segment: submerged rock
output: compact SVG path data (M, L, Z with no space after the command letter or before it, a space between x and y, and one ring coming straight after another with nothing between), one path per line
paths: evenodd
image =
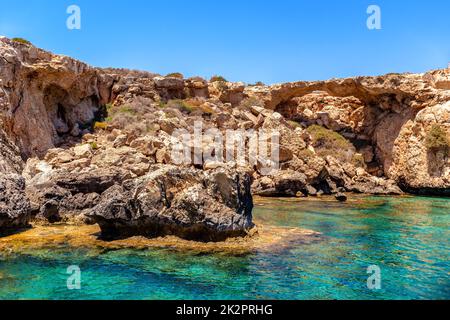
M336 200L341 201L339 202L343 202L347 201L347 196L343 193L340 192L335 195Z
M250 191L250 177L246 174L223 169L212 170L207 172L188 168L179 168L172 166L158 166L156 170L141 178L126 181L120 185L114 185L103 193L98 205L87 215L100 225L103 238L113 238L140 235L151 237L167 235L175 235L189 240L210 241L220 241L230 237L245 235L249 229L253 227L252 218L253 201Z

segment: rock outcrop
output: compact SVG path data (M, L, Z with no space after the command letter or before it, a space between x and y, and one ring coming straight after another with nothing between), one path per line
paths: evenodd
M9 191L16 200L0 202L5 216L4 225L24 225L31 214L33 218L49 222L76 221L100 224L105 235L143 234L148 235L175 234L186 238L219 239L229 235L242 234L251 226L251 206L250 185L253 193L266 196L315 196L332 193L341 200L349 192L376 194L399 194L403 192L449 196L450 186L450 69L438 70L422 74L392 74L381 76L279 84L269 86L227 82L219 77L210 82L198 77L162 76L142 71L94 68L74 59L50 53L30 45L0 37L0 173L5 185L15 185ZM235 161L225 164L202 156L189 163L173 161L172 150L181 146L193 154L196 147L211 155L213 141L208 137L197 144L175 134L182 128L185 135L193 135L195 123L201 121L203 133L213 129L226 136L227 130L277 130L280 139L268 147L279 147L279 170L263 173L267 161L261 157L245 156L246 163ZM26 195L31 201L30 208L20 182L8 174L22 174L26 182ZM219 175L222 180L220 188L210 180ZM243 144L248 148L251 142L247 136ZM162 191L170 189L173 199Z
M88 215L100 225L104 238L137 235L152 236L175 235L189 240L218 241L231 237L244 235L253 227L252 220L252 209L253 205L250 190L250 179L248 175L219 169L208 172L193 169L179 168L171 166L160 166L147 175L135 180L129 180L120 185L115 185L104 192L98 204Z
M29 221L31 212L30 203L25 194L25 182L24 178L16 174L8 174L0 173L0 233L7 232L14 229L27 226Z

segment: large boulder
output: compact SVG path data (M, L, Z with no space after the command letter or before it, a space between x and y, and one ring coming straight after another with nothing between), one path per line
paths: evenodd
M289 170L279 170L274 174L270 176L266 176L262 177L254 182L252 186L253 191L256 195L270 197L282 197L286 196L291 197L295 197L298 193L303 191L306 187L306 177L303 173L296 172Z
M97 204L101 194L112 186L125 180L130 178L130 172L117 167L103 168L87 167L80 171L69 171L64 168L54 168L44 161L37 161L31 158L28 162L24 172L27 182L26 192L33 205L33 217L37 220L53 223L58 222L89 222L85 215Z
M25 182L23 178L16 174L6 174L0 173L0 232L4 232L9 230L27 226L30 216L30 203L25 194Z
M247 174L225 169L218 169L205 172L190 168L182 168L165 165L155 167L154 171L143 177L115 185L103 193L98 204L88 216L100 225L103 237L112 238L139 235L154 237L168 235L174 235L187 239L205 241L220 241L229 237L245 235L248 230L253 227L252 220L252 197L250 191L250 178Z

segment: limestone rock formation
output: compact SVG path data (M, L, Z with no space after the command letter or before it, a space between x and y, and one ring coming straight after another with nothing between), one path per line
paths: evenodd
M159 166L149 174L138 179L125 181L122 185L117 184L105 191L102 195L98 204L88 215L101 226L102 234L105 238L135 235L151 236L174 235L191 240L214 241L224 240L228 237L245 235L248 230L253 227L252 220L252 199L250 191L250 179L248 175L219 169L205 173L199 170L182 168L171 166Z
M29 201L25 195L25 180L20 175L14 174L8 174L0 173L0 232L3 232L22 227L27 226L30 218L30 205Z
M400 130L397 138L392 146L391 165L388 169L388 174L394 179L407 191L413 193L450 196L450 147L448 143L450 139L450 102L423 109L416 114L415 118L406 122ZM432 129L436 125L441 128L443 133L447 135L447 145L437 149L431 148L427 145L427 137L430 133Z
M23 168L23 161L20 156L20 152L18 148L14 144L7 136L0 126L0 173L13 173L20 174Z
M391 74L375 77L362 77L312 82L298 82L270 85L248 85L223 81L207 81L198 77L184 79L180 76L162 76L148 72L119 69L94 68L72 58L53 54L27 44L0 37L0 173L5 185L14 185L11 191L17 201L2 200L1 205L8 217L3 224L17 225L26 223L30 212L20 179L12 178L8 174L21 174L26 180L26 194L31 201L31 216L50 222L73 220L102 223L105 233L132 233L159 234L155 218L166 214L163 232L189 237L198 234L220 238L219 234L241 232L251 224L251 215L242 212L238 203L242 201L251 208L251 197L240 189L252 186L253 193L268 196L314 196L322 194L334 194L341 198L344 192L376 194L399 194L403 192L449 196L450 186L450 80L450 69L437 70L422 74ZM172 151L181 145L191 154L196 147L210 153L212 141L206 138L199 144L185 142L179 131L192 135L197 122L202 122L202 133L214 128L225 136L228 130L277 130L280 142L269 147L279 147L279 170L267 174L262 171L267 163L260 155L249 165L236 161L226 164L201 157L192 163L177 163L172 156ZM211 192L209 180L220 170L225 170L226 190L241 194L231 200ZM177 190L168 208L160 203L169 203L154 185L157 181ZM176 171L189 182L183 185L174 177L169 181L163 180L161 171L176 175ZM251 176L248 182L235 184L233 178ZM143 199L150 187L156 199ZM156 208L143 210L137 208L155 202ZM105 208L118 207L117 217ZM121 221L123 212L132 215ZM249 146L250 140L245 137L245 147Z
M43 156L48 149L63 141L65 136L69 136L76 125L85 125L94 119L99 103L110 97L101 97L98 88L99 84L96 70L81 62L64 56L58 56L39 49L33 46L12 41L6 38L0 38L0 77L1 81L0 86L1 97L0 102L1 117L5 131L14 141L25 157L35 155Z

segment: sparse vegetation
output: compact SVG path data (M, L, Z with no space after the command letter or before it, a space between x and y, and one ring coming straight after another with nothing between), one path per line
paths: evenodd
M132 114L130 115L135 115L137 113L135 109L128 105L124 105L119 108L118 112L123 113Z
M428 132L427 131L426 137L425 144L428 149L434 152L441 151L448 153L448 152L450 148L450 141L448 136L445 130L442 126L438 124L434 124Z
M223 76L215 75L211 77L210 82L227 82L227 81Z
M106 130L108 127L108 123L104 122L95 122L94 125L94 130Z
M94 141L95 142L90 142L90 145L93 150L95 150L99 149L99 148L98 144Z
M264 107L264 103L262 100L255 97L250 97L245 99L240 103L239 107L246 110L253 106Z
M265 84L263 82L259 81L253 84L248 84L248 86L265 86Z
M295 121L289 120L288 121L289 125L295 129L296 128L301 128L301 124Z
M105 108L108 114L110 113L113 107L114 106L110 103L108 104L107 105L106 103Z
M32 45L33 44L29 41L25 39L18 37L13 38L11 39L12 41L28 45Z
M162 109L167 107L167 104L163 101L159 101L158 103L158 107Z
M366 168L367 167L365 162L364 157L362 154L356 153L352 156L352 164L356 167Z
M177 99L173 100L169 100L166 105L166 107L170 108L174 108L178 109L183 112L186 113L190 114L194 109L194 106L186 101L184 100Z
M202 115L211 115L215 113L215 112L211 107L207 105L203 99L191 99L183 100L177 99L175 100L170 100L165 104L161 107L168 108L174 108L179 110L184 113L190 114L198 112Z
M317 154L323 157L328 156L332 156L339 160L344 161L355 161L354 157L356 150L352 143L350 142L338 133L318 125L312 125L306 129L311 136L313 145L316 150Z
M300 159L305 160L306 160L310 158L315 156L315 153L309 149L308 148L302 149L304 150L299 151L298 155Z
M184 79L184 75L181 73L176 72L174 73L170 73L165 76L167 77L171 77L180 79Z

